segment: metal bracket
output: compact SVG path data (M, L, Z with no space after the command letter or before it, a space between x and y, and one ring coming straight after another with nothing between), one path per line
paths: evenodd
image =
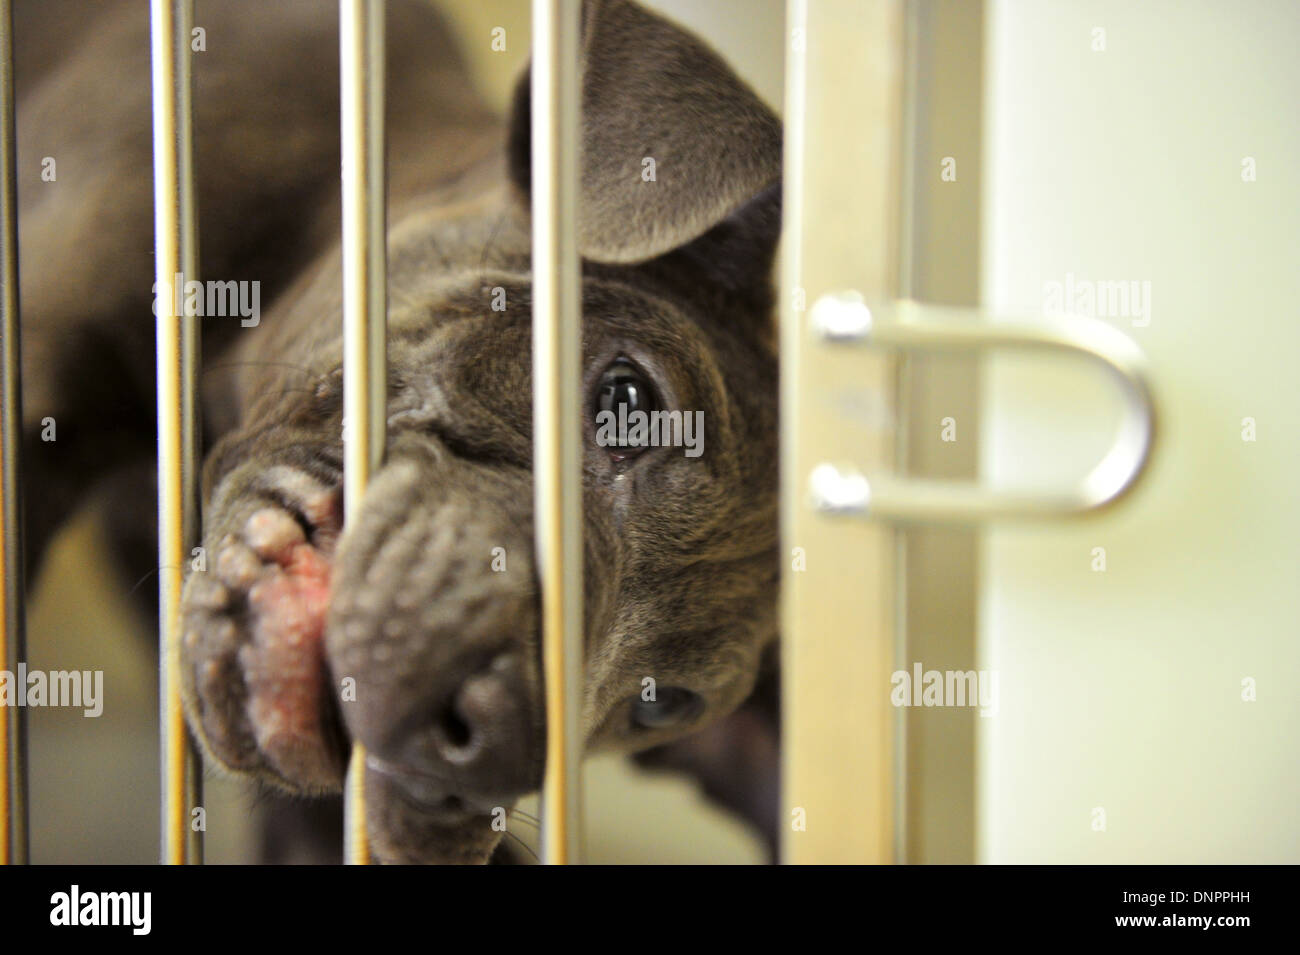
M1130 490L1149 462L1155 430L1155 411L1144 354L1131 339L1105 322L1080 316L994 317L978 309L924 305L907 299L869 305L857 292L841 292L820 297L809 313L811 332L826 343L914 351L973 351L992 347L1057 351L1080 355L1101 364L1119 387L1126 404L1118 435L1104 458L1075 487L1049 491L992 488L975 483L864 475L854 467L822 462L808 475L812 507L822 512L898 522L981 522L999 519L1039 519L1067 517L1096 511L1113 503Z

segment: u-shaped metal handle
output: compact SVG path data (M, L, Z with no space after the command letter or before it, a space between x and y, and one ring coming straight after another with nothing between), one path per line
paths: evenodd
M1104 458L1075 487L1047 492L1016 488L996 489L975 483L865 475L855 468L829 463L818 464L808 478L812 504L818 511L902 522L980 522L998 519L1060 518L1095 511L1115 502L1131 488L1149 461L1155 430L1155 407L1148 381L1145 355L1129 337L1102 321L1078 316L1035 317L1031 319L991 318L981 310L925 305L906 299L870 305L855 292L825 295L814 304L809 316L812 332L826 342L912 351L969 351L994 347L1049 350L1081 355L1099 363L1112 377L1124 395L1125 409L1117 438Z

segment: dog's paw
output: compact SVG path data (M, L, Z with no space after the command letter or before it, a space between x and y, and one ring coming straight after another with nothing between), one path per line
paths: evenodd
M335 791L341 785L346 763L347 745L323 652L322 638L330 594L331 555L340 524L338 495L329 489L297 487L273 505L262 495L241 504L239 517L223 523L236 529L220 536L210 551L206 570L191 572L184 593L183 675L186 706L210 754L229 769L253 774L281 786L304 792Z

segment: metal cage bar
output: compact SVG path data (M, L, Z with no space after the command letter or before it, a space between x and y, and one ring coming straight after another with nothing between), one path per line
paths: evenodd
M197 279L190 42L193 14L192 0L153 0L151 7L152 87L156 290L160 644L160 741L162 768L162 827L161 860L165 865L201 862L201 833L189 824L192 809L198 805L199 763L187 733L180 696L181 596L185 563L197 538L196 405L197 328L194 314L177 314L176 285Z
M11 0L0 0L0 304L2 364L0 390L0 443L3 457L0 489L0 574L4 580L0 595L0 666L12 673L18 672L18 664L25 660L25 606L20 469L21 431L21 366L17 231L16 152L13 73L12 8ZM28 860L28 839L26 723L24 708L0 706L0 864L24 864Z
M541 590L543 657L547 728L546 770L542 793L541 860L551 865L580 863L582 812L580 760L584 644L583 637L582 452L579 389L581 374L581 289L576 238L579 171L579 0L534 0L531 90L534 457L536 561Z
M895 667L895 532L890 526L832 520L807 505L807 476L813 464L835 454L852 433L855 451L873 466L888 466L895 458L895 359L889 355L856 355L853 362L807 333L811 310L804 305L847 283L877 295L891 295L898 272L898 213L904 80L904 0L788 0L781 304L781 530L783 567L781 601L782 706L782 860L791 863L884 863L896 859L896 712L883 692ZM872 410L847 424L838 409L846 405Z
M913 0L906 8L906 64L903 187L900 191L899 297L970 306L979 301L982 163L965 163L959 183L934 178L933 165L944 156L982 155L985 0ZM909 863L970 863L975 860L977 715L967 708L904 708L899 724L899 804L896 859ZM973 526L911 525L899 530L898 582L899 661L947 659L952 670L977 669L978 565L980 530ZM904 353L900 354L898 458L893 472L972 479L978 476L980 436L979 407L979 356ZM963 442L933 442L931 426L955 408L965 408Z
M383 0L340 0L340 66L341 88L344 363L344 451L345 525L358 513L370 475L379 467L384 456L387 396L386 338L386 210L385 206L384 55L385 18ZM362 743L354 743L345 786L344 859L349 864L368 864L369 854L365 814L365 751Z

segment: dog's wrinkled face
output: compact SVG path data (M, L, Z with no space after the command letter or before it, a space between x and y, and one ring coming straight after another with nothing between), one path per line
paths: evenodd
M531 350L526 99L520 98L497 184L419 203L390 229L388 453L353 522L341 527L342 391L337 252L317 264L244 346L240 424L213 449L205 471L205 571L190 573L185 593L185 693L190 721L210 754L226 766L300 792L338 791L351 738L367 745L367 823L376 857L395 862L485 862L500 838L500 814L541 783L545 739L532 526ZM684 34L628 3L589 3L584 20L583 347L586 682L582 709L587 747L635 750L679 737L734 709L751 690L762 651L775 635L776 543L776 363L770 340L770 267L777 231L779 126L713 55ZM672 412L657 445L607 440L606 414ZM657 160L657 179L643 178L645 156Z

